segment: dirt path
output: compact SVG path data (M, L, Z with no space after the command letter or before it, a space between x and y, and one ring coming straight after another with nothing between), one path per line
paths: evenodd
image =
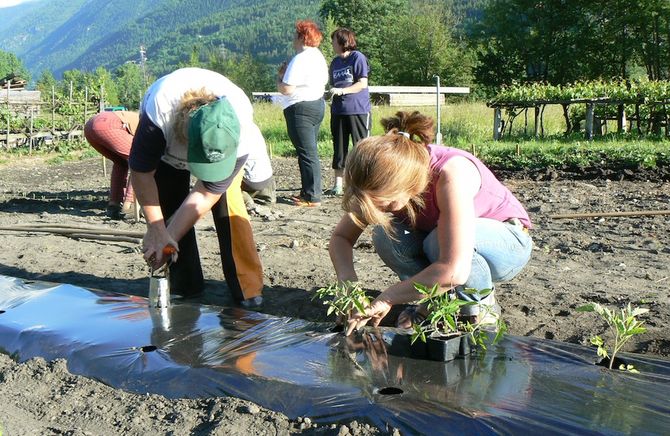
M640 211L669 209L670 184L659 181L562 181L559 174L557 181L510 179L505 182L528 208L535 225L533 258L523 273L512 281L500 285L498 298L511 333L587 345L590 336L604 333L604 325L591 314L578 314L574 308L590 300L617 308L629 303L651 309L644 319L650 331L630 344L627 351L670 356L670 216L650 216L551 220L553 213ZM233 398L169 401L159 397L153 399L117 391L98 383L68 374L63 364L38 361L18 365L5 356L0 356L0 425L14 429L10 434L57 433L76 428L93 433L207 433L225 430L227 434L271 434L301 431L338 434L340 427L317 427L292 420ZM335 279L327 252L329 234L342 212L337 199L326 199L319 209L299 209L281 202L252 220L265 272L265 313L316 320L326 320L325 307L311 300L310 290L326 285ZM109 221L104 215L107 180L103 175L99 159L48 166L36 158L0 166L0 226L39 223L106 227L143 232L143 224ZM134 243L69 239L58 235L0 231L0 275L43 280L146 296L148 288L147 270ZM208 218L197 224L201 256L207 280L206 294L199 301L212 304L228 304L212 223ZM367 289L382 290L396 280L377 258L367 231L356 246L355 257L359 277ZM296 194L299 188L297 162L292 159L274 160L280 198ZM352 423L346 428L362 435L374 430ZM99 417L104 427L91 426ZM332 175L326 171L326 187ZM74 404L62 400L72 397Z

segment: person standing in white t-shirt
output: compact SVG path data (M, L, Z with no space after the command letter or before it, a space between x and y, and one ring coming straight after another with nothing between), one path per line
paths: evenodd
M321 123L324 117L325 103L323 97L328 79L328 68L325 58L318 48L323 36L315 22L308 20L301 20L296 23L293 44L296 54L287 65L283 64L278 70L277 87L283 97L281 101L288 133L297 153L301 179L300 195L291 199L296 206L319 207L321 200L321 170L317 146L317 139Z

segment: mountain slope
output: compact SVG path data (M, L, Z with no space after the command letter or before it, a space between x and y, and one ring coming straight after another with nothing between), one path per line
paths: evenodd
M0 8L0 46L3 50L12 52L21 58L44 39L49 36L81 8L89 0L51 0L47 1L41 0L6 8Z
M175 67L178 62L188 59L194 47L204 50L224 47L230 51L248 52L275 62L290 55L290 43L294 20L301 18L316 18L320 0L295 0L288 4L280 0L132 0L51 0L34 3L30 11L17 9L13 15L5 14L11 25L0 29L0 42L4 50L15 53L37 77L42 70L50 70L57 76L67 69L91 70L101 65L112 70L127 61L139 59L139 45L146 46L150 66L157 75Z
M20 58L36 79L46 69L58 77L68 69L93 70L100 65L111 71L128 61L138 61L140 45L146 48L149 71L156 76L175 68L179 63L187 61L195 51L205 61L209 52L249 53L270 63L278 63L290 56L293 25L297 19L307 18L316 19L321 0L193 0L35 0L10 8L0 8L0 50L12 52ZM444 5L453 9L459 26L477 19L485 0L447 0Z

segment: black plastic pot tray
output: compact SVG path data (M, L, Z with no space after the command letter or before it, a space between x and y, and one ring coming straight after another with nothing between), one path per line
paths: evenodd
M622 356L642 372L637 376L596 366L594 349L557 342L509 336L482 356L477 354L446 363L415 359L388 353L397 332L391 329L374 330L349 338L328 331L326 326L293 319L271 317L234 308L181 304L159 312L149 308L144 298L89 290L80 287L31 282L0 275L0 350L22 361L38 356L48 359L66 358L70 372L95 378L111 386L135 392L161 394L171 398L184 397L235 396L281 412L292 418L307 416L320 423L344 422L354 419L370 422L382 429L393 427L409 434L535 434L542 432L569 434L667 434L670 424L670 361L630 355Z

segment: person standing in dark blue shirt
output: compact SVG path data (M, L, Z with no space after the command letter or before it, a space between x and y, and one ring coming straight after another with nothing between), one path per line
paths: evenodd
M335 173L335 179L333 187L325 192L328 195L343 195L343 175L345 163L348 152L350 138L354 147L361 139L370 136L371 120L371 107L368 86L369 63L366 57L361 52L356 50L357 46L354 32L345 28L339 28L332 33L331 38L334 51L337 55L332 61L329 69L332 98L331 111L331 131L333 139L334 152L332 166Z

